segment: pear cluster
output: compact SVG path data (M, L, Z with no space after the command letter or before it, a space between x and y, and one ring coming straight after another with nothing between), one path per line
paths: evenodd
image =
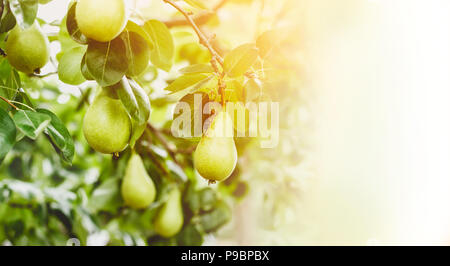
M156 189L153 181L148 174L141 158L137 153L133 153L128 162L121 188L122 197L126 205L134 209L143 209L147 208L155 201L156 195ZM160 235L164 237L169 238L179 233L182 228L184 222L181 198L181 193L178 188L174 188L169 192L165 202L158 212L153 222L155 231Z
M123 33L129 19L129 13L126 0L77 0L75 11L75 19L80 32L88 39L103 43L109 42L113 40ZM132 77L140 76L148 66L150 59L150 48L145 39L137 33L130 31L125 31L126 33L130 51L127 51L130 57L128 70L125 76ZM91 77L90 73L85 69L85 77Z

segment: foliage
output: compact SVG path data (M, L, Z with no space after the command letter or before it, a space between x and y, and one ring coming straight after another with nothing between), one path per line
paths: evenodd
M279 68L278 55L271 55L274 45L280 45L278 32L272 31L263 34L252 43L242 44L233 49L219 50L194 22L172 28L170 21L145 18L136 11L121 34L109 42L100 42L88 39L78 28L76 20L76 2L71 2L67 9L67 15L58 21L49 23L37 17L38 9L45 9L44 1L32 0L0 0L0 48L4 48L8 34L15 25L24 28L30 27L36 20L45 29L58 27L56 35L47 33L52 46L52 60L39 73L29 74L20 73L9 64L6 55L0 59L0 194L0 243L18 245L65 245L70 238L75 238L85 245L202 245L205 235L216 232L232 219L232 206L246 195L249 186L245 180L240 178L241 166L237 168L231 178L217 187L207 187L194 168L192 154L199 140L174 138L170 132L172 118L165 114L181 101L191 104L193 93L203 93L204 102L245 102L271 99L285 100L270 92L270 86L279 86L286 76L278 77L276 73L268 80L268 71ZM88 146L82 132L83 117L90 103L102 87L114 92L109 96L121 100L132 122L132 135L127 150L114 155L101 155ZM148 174L155 184L157 192L156 200L147 209L135 210L126 206L121 196L120 189L128 161L134 150L141 156ZM182 191L183 227L177 235L166 239L154 231L153 221L167 200L169 193L174 187ZM181 5L177 2L160 0L181 12L189 20L192 16L184 9L202 13L206 10L215 10L208 1L190 0ZM150 62L143 73L129 72L135 62L134 52L148 49ZM244 157L248 150L254 150L259 140L247 139L237 140L238 154Z

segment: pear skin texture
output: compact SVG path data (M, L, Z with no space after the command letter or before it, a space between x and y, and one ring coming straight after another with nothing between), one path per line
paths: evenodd
M235 143L233 137L222 132L233 131L233 124L229 115L225 112L220 112L214 119L210 127L199 143L194 154L194 165L199 174L204 178L211 181L222 181L228 178L233 172L236 166L238 157Z
M128 14L125 0L79 0L76 7L76 21L81 32L88 38L101 42L107 42L112 40L118 36L124 29L128 20Z
M131 121L125 109L120 101L109 97L102 92L94 101L85 114L83 125L83 132L86 139L90 146L95 150L101 153L110 154L121 152L127 147L131 134Z
M26 29L22 29L19 25L16 25L9 35L6 43L5 50L9 63L18 70L25 73L30 74L46 65L49 60L50 54L49 43L48 39L41 30L38 24L35 23L30 27Z
M168 199L167 201L159 211L155 219L154 224L154 228L156 232L160 235L164 237L169 238L177 234L181 229L183 225L183 213L181 201L181 194L178 189L174 189L169 192Z
M141 158L138 154L133 154L130 159L127 166L125 176L122 183L121 188L121 193L126 205L132 208L136 209L140 209L147 208L150 204L154 202L156 195L156 191L155 186L152 180L147 173L144 167L143 162Z

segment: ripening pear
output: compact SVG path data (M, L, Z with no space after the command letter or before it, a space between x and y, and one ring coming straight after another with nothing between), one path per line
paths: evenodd
M235 143L233 137L233 123L230 117L226 111L224 111L217 114L206 133L202 138L197 147L194 156L194 164L196 169L202 177L212 182L226 180L232 173L236 166L238 157Z
M139 154L133 153L128 163L123 181L121 187L121 193L124 200L126 204L132 208L136 209L140 209L148 207L155 200L156 192L155 186L152 180L147 173L142 160Z
M181 194L178 189L174 189L169 192L167 201L159 211L156 217L155 216L154 227L155 231L160 235L167 238L171 237L177 234L181 229L183 225L183 213L181 199Z
M131 131L131 120L122 104L119 100L108 97L106 92L100 93L86 112L83 124L83 129L84 135L87 141L92 148L97 151L106 154L113 154L123 151L126 147L130 139Z
M40 71L38 70L47 64L50 56L50 51L48 38L44 34L37 23L35 23L27 29L23 29L18 25L16 25L9 35L6 44L5 51L9 62L13 67L22 72L29 74Z
M128 20L128 14L125 0L78 0L76 8L76 21L81 32L88 38L101 42L107 42L112 40L118 36L124 29Z

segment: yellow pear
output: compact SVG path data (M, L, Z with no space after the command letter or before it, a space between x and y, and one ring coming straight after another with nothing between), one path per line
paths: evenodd
M202 177L212 182L226 180L232 173L236 166L238 157L235 143L232 136L233 132L233 122L225 110L216 115L210 127L199 143L194 154L194 164L196 169Z
M139 154L133 153L128 163L126 170L125 176L121 186L121 190L122 196L126 204L131 207L136 209L140 209L148 207L155 200L156 192L155 186L152 180L147 173L142 160Z
M84 136L91 147L96 151L107 154L111 154L123 151L126 147L130 139L131 131L131 120L122 104L119 100L108 97L106 92L101 92L97 97L87 111L84 118L83 127Z
M47 37L43 33L36 22L32 26L26 29L22 29L19 25L16 25L9 35L6 44L5 51L9 62L13 67L22 72L29 74L34 72L45 66L49 59L50 55L49 42Z
M174 189L169 192L167 201L159 211L156 217L155 216L154 227L155 231L160 235L167 238L171 237L177 234L181 229L183 225L183 213L181 201L181 194L178 189Z
M112 40L118 36L124 29L128 20L127 8L125 0L78 0L76 10L76 21L81 32L88 38L101 42L107 42Z

